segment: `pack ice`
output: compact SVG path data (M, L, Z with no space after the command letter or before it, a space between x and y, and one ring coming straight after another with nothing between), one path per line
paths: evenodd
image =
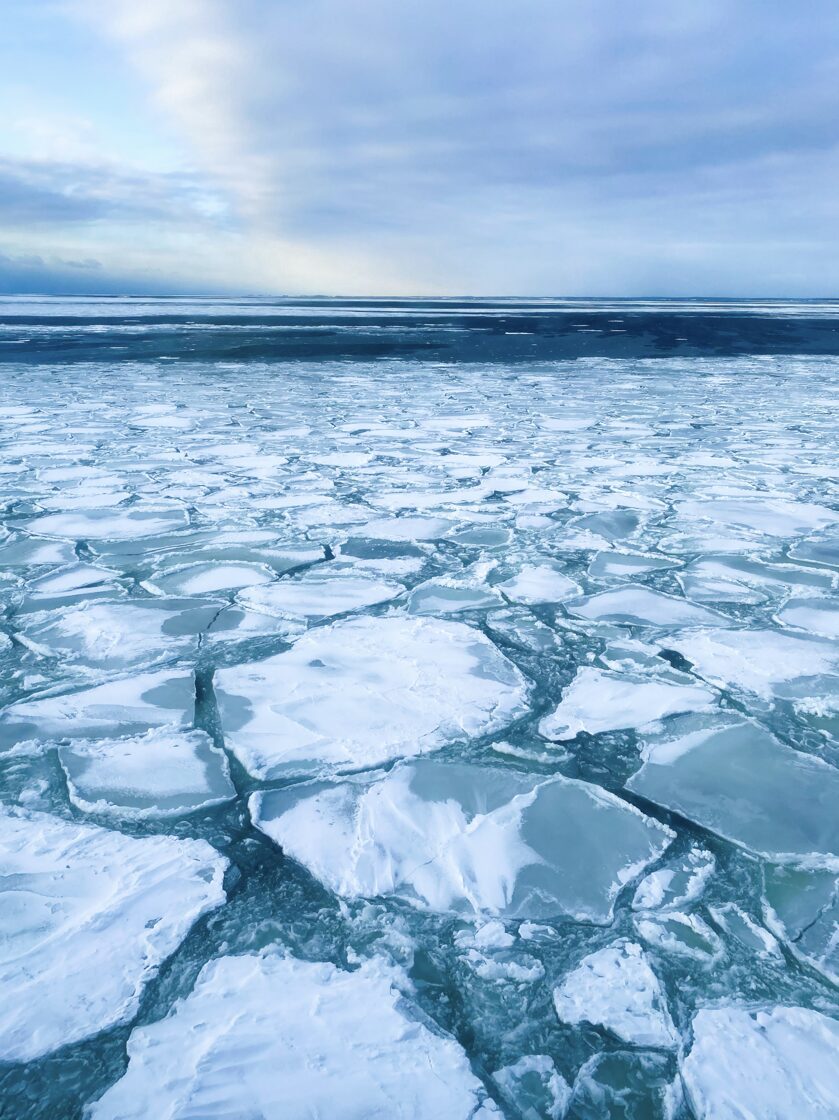
M26 1062L131 1018L137 1011L143 988L201 915L225 901L222 879L227 863L207 842L156 836L135 839L111 831L5 806L0 811L0 933L0 986L5 996L0 1003L0 1060Z
M256 825L337 894L349 898L394 895L424 909L519 918L572 917L580 921L609 922L616 893L662 853L672 838L670 830L599 787L563 777L541 778L504 769L428 759L399 765L385 775L339 783L319 782L254 795L250 804Z
M172 1120L229 1120L233 1117L259 1117L265 1120L307 1120L318 1115L340 1120L483 1120L501 1114L490 1104L463 1051L455 1040L430 1026L401 994L408 978L375 958L352 971L277 955L242 955L214 959L203 968L191 994L177 1003L165 1019L133 1030L128 1043L128 1068L123 1077L87 1108L87 1120L139 1120L165 1116Z
M288 651L259 662L223 669L216 673L215 687L226 745L254 777L265 779L293 773L302 774L373 767L394 758L434 751L449 742L494 732L525 712L527 687L524 677L481 632L459 622L394 616L351 619L305 633Z

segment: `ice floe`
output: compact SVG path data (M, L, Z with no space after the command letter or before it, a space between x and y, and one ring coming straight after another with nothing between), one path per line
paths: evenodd
M839 1081L835 1075L839 1064L839 1021L815 1011L800 1007L777 1007L765 1010L724 1007L699 1010L693 1021L693 1046L680 1067L687 1097L698 1120L743 1120L746 1116L769 1120L829 1120L839 1115Z
M111 739L78 740L59 749L59 758L67 780L70 799L80 810L120 818L152 818L179 815L220 803L235 797L235 789L230 779L226 757L203 731L181 731L164 727L139 736Z
M84 738L124 736L135 734L166 725L185 727L192 723L195 699L195 684L192 671L183 667L139 674L71 692L45 695L13 703L0 712L0 746L9 746L28 740L42 741L69 738Z
M710 711L716 704L715 693L699 684L690 684L629 674L620 674L587 666L579 669L557 708L539 723L539 733L546 738L559 741L572 739L581 732L594 734L628 728L640 728L678 713Z
M651 801L681 815L744 848L773 861L830 865L839 869L839 771L822 760L785 746L757 724L746 720L709 726L649 744L641 769L628 780L627 787Z
M676 629L706 625L724 625L725 621L719 613L697 605L681 598L636 585L628 585L618 589L600 592L587 598L567 604L567 610L574 616L598 622L607 622L645 627Z
M316 783L253 795L251 806L256 825L336 893L348 898L394 895L420 907L440 911L534 919L565 915L581 921L609 922L616 893L664 851L673 836L670 830L599 787L563 777L542 778L493 767L423 760L398 766L387 774L339 783Z
M219 670L215 684L225 742L251 774L258 778L375 766L394 758L430 752L453 740L485 734L501 728L526 711L527 681L481 632L456 621L392 617L351 619L307 632L288 651L259 662Z
M205 1120L258 1116L264 1120L302 1120L319 1115L341 1120L477 1120L500 1114L492 1107L482 1108L487 1094L471 1070L466 1054L452 1038L431 1027L401 994L408 978L374 958L353 971L277 955L241 955L215 959L203 968L190 995L178 1001L166 1018L134 1029L128 1043L128 1067L123 1077L88 1108L89 1120L145 1120L153 1115L178 1120L201 1116Z
M585 1022L604 1027L626 1043L643 1047L676 1048L680 1040L669 1013L663 990L641 947L633 942L619 941L584 958L554 991L554 1004L558 1016L563 1022L574 1024Z
M668 639L668 646L683 656L704 679L720 687L733 687L768 699L772 698L779 684L839 670L839 646L824 641L761 628L747 630L698 630Z
M27 1061L127 1020L135 1015L143 988L201 915L225 901L221 878L228 862L204 841L157 836L135 839L115 832L38 813L0 807L0 893L0 984L5 995L0 1004L0 1060Z
M580 593L580 586L557 568L547 563L523 565L516 575L497 585L508 599L530 605L559 602L572 598Z

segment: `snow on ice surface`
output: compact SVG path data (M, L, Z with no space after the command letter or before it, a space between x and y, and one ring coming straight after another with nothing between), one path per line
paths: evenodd
M27 1061L134 1017L143 988L201 915L223 903L222 875L228 862L203 840L180 840L159 835L140 839L39 813L2 809L0 813L0 989L0 1060Z
M554 1004L560 1020L573 1024L585 1022L604 1027L628 1044L644 1047L676 1048L680 1041L669 1013L662 988L641 947L635 943L620 941L583 959L554 992Z
M694 684L682 684L666 680L645 679L637 674L620 674L589 667L580 668L555 711L540 722L538 731L546 738L559 741L572 739L581 732L595 734L625 728L640 728L678 713L711 710L715 703L715 694L708 689Z
M673 832L597 786L559 777L542 779L505 769L423 760L399 766L374 780L306 785L254 795L252 811L259 828L339 895L350 898L395 895L426 909L519 918L543 918L566 915L580 921L609 922L616 893L664 851Z
M192 723L195 698L195 685L192 671L182 668L145 673L54 696L50 695L14 703L0 713L0 746L10 746L25 740L49 740L127 735L167 725L183 727Z
M831 1120L839 1114L839 1021L803 1007L781 1007L755 1011L731 1007L700 1010L693 1021L693 1045L681 1068L687 1096L698 1120L743 1120L747 1117L763 1120Z
M224 753L214 747L209 737L202 731L181 731L164 727L139 736L105 740L80 740L59 749L59 758L67 780L70 800L82 811L124 818L163 817L182 814L232 799L235 795Z
M213 960L204 967L191 994L178 1002L164 1020L134 1029L128 1043L128 1071L88 1109L89 1120L141 1120L154 1116L175 1119L231 1120L235 1117L260 1117L264 1120L305 1120L317 1116L350 1120L477 1120L486 1095L456 1040L432 1030L413 1010L399 989L408 986L407 977L375 958L353 971L281 956L250 954ZM501 1115L487 1107L482 1116Z
M705 624L721 624L721 617L716 612L692 604L683 599L645 588L629 585L616 590L601 592L579 602L568 604L570 614L593 621L621 623L630 625L677 629Z
M72 828L109 823L109 844L209 841L231 864L229 901L196 928L144 992L139 1017L39 1061L0 1068L0 1112L31 1120L78 1115L124 1074L123 1038L166 1018L209 960L271 948L344 970L377 953L410 971L422 1011L459 1039L499 1105L530 1120L557 1110L583 1120L689 1120L690 1105L680 1106L677 1055L690 1052L690 1021L704 1008L789 1005L837 1016L839 896L832 797L839 731L839 472L836 468L836 355L747 356L747 341L836 339L839 305L496 302L29 299L0 304L0 593L0 801ZM681 1046L640 1047L586 1022L559 1022L551 998L583 961L619 940L637 943L669 998ZM254 1112L229 1062L214 1067L193 1116L217 1093L232 1118ZM260 794L265 831L294 823L295 859L251 826ZM434 789L394 789L400 775L421 764L445 769ZM694 359L667 352L671 326L699 354L724 324L726 343ZM623 878L629 824L653 845ZM537 872L550 886L527 897L540 918L510 917ZM712 738L735 722L754 729L749 744ZM318 858L349 885L344 898L310 861ZM540 737L557 711L553 735L580 735L567 750ZM556 348L583 342L591 356L559 361ZM755 1086L738 1083L743 1115ZM117 864L101 859L96 890ZM662 748L700 734L690 751ZM410 862L410 844L424 852L428 867ZM493 810L482 789L504 790ZM631 785L655 780L654 797Z
M391 759L433 751L454 740L466 739L500 729L526 710L527 686L524 677L481 632L459 622L392 617L348 619L304 634L289 651L260 662L221 670L216 674L215 687L226 744L250 773L259 778L376 766Z

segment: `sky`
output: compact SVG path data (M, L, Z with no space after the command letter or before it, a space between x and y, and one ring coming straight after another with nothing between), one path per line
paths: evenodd
M839 296L839 3L826 0L499 0L3 0L0 81L0 291L76 293L222 293L390 295Z

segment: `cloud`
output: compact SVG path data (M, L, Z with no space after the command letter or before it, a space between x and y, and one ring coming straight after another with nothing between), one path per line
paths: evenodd
M240 249L253 287L264 290L494 292L791 291L828 291L839 287L835 186L839 152L839 10L831 0L813 0L806 19L781 0L651 0L640 6L609 0L425 0L421 6L387 0L128 0L75 0L74 7L141 75L160 114L181 136L186 159L241 225Z

